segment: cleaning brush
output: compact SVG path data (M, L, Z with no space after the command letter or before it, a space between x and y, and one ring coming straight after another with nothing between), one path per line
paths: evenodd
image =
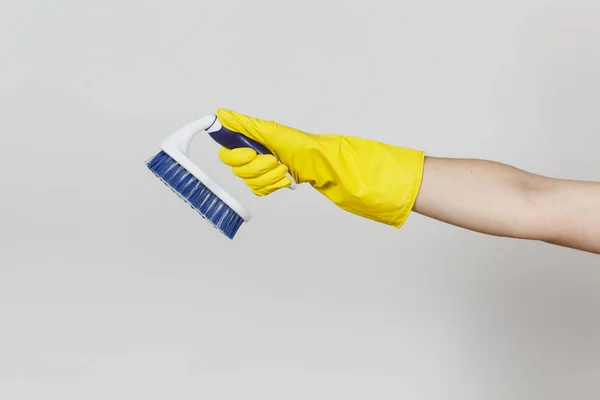
M161 143L159 153L146 162L147 167L174 192L185 201L203 217L230 239L234 237L243 223L251 220L251 214L236 198L231 195L191 160L189 156L189 149L192 141L198 133L202 132L206 133L220 145L229 149L248 147L253 149L259 154L274 154L262 144L240 133L232 131L222 126L216 115L208 115L184 126L172 134ZM292 183L290 189L295 189L296 184L288 173Z

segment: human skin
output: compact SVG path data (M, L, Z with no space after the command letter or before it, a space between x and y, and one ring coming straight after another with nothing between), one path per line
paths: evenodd
M414 212L460 227L485 234L522 239L536 240L593 253L600 254L600 183L557 179L534 174L505 164L485 160L426 157L421 187L413 208Z

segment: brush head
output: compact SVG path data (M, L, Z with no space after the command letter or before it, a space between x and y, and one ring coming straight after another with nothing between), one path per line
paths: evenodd
M164 151L160 151L157 155L147 162L147 167L174 192L200 214L205 219L230 239L233 239L245 219L230 207L189 171L181 165Z

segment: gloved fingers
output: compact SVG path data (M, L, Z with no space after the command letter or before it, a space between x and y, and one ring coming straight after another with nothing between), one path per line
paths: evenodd
M232 172L237 176L244 179L255 178L259 177L263 175L277 167L279 162L275 156L268 154L263 155L259 155L253 160L248 163L244 165L232 168Z
M259 176L251 178L244 179L245 183L252 189L254 190L266 188L277 183L279 181L285 176L289 169L283 164L279 164L274 168Z
M261 189L253 189L253 193L258 196L265 196L270 194L280 189L285 188L291 185L291 181L288 176L284 176L283 178L273 184Z
M247 148L229 149L222 147L219 152L219 158L225 164L232 167L232 172L238 177L244 179L246 183L256 195L263 196L273 192L281 188L292 185L290 179L284 176L288 172L288 168L284 165L280 164L276 157L270 154L258 155L253 149Z
M225 164L231 167L239 167L247 164L251 162L257 158L257 154L254 150L250 148L246 148L228 149L224 147L221 147L219 153L219 159Z
M231 110L218 109L216 113L217 117L223 126L236 132L243 134L261 142L258 138L263 138L261 134L262 133L269 128L269 121L262 120L241 114Z
M244 115L231 110L218 109L216 113L219 120L224 127L247 136L261 143L275 153L280 160L289 150L306 147L310 142L308 139L310 135L299 130L279 124L274 121L260 119Z

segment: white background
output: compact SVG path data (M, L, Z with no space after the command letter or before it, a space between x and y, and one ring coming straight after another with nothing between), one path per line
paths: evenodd
M2 136L0 234L0 399L459 399L596 399L600 397L600 261L597 256L543 244L482 236L414 215L400 231L342 212L309 186L258 199L217 160L217 144L201 139L193 144L194 159L251 210L254 217L231 242L196 215L145 168L144 162L155 154L162 139L183 124L223 107L313 132L355 135L425 150L429 155L493 159L549 176L600 181L600 3L596 0L314 1L239 0L189 1L3 1L0 10L0 132Z

